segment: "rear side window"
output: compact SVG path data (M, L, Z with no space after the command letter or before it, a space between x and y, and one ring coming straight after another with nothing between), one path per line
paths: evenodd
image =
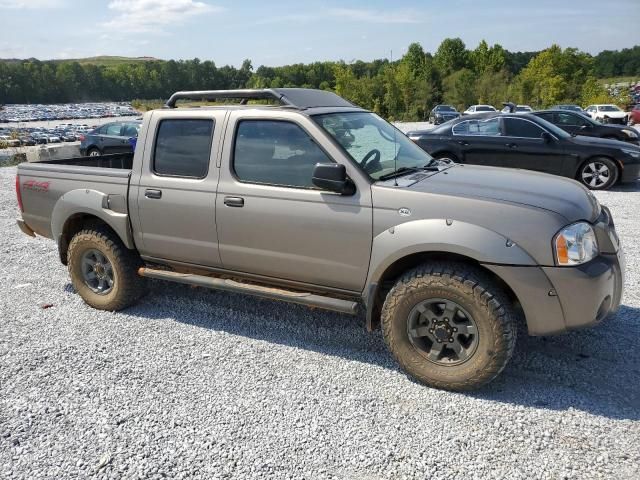
M583 126L588 123L577 115L565 113L556 113L556 122L558 125L571 126Z
M172 119L161 121L157 132L153 164L154 172L160 175L199 178L204 178L208 171L214 124L213 120L207 119Z
M131 137L137 137L138 135L138 131L140 126L137 124L125 124L123 127L122 136Z
M496 136L500 135L500 127L498 118L490 118L492 119L480 120L470 120L461 122L453 126L452 131L454 135L467 135L490 136Z
M514 137L527 138L540 139L544 130L540 127L532 122L526 120L511 118L504 119L505 133L506 136Z
M111 124L106 127L106 131L104 132L100 132L107 135L120 136L122 126L120 125L122 124Z
M312 176L314 168L317 163L327 163L332 161L318 146L302 128L295 124L287 121L247 120L240 122L236 134L234 153L234 171L239 180L246 182L304 188L314 188L312 181Z

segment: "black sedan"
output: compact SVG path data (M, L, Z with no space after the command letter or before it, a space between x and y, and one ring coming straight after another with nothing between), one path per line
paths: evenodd
M448 158L456 162L481 165L529 169L577 179L590 189L599 190L608 189L617 182L633 182L640 176L640 147L614 140L571 135L547 121L532 114L510 114L490 113L461 118L427 131L415 131L407 133L410 139L436 158Z
M602 124L582 114L567 111L557 110L536 111L533 114L550 122L573 135L579 135L604 138L608 139L624 141L638 145L640 144L640 137L637 130L632 127L608 124Z
M429 122L438 125L446 122L451 120L459 118L461 115L453 106L449 105L436 105L431 111L429 117Z

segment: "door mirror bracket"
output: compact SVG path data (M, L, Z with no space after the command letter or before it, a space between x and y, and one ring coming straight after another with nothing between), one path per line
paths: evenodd
M548 132L544 131L541 135L542 140L546 143L551 143L553 140L553 136Z
M316 187L343 195L353 195L356 191L354 182L347 177L345 166L337 163L317 163L313 171L312 182Z

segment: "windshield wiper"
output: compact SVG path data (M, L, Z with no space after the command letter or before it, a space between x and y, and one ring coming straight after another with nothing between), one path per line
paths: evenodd
M412 173L416 172L420 170L420 168L416 167L400 167L400 168L393 172L383 175L379 177L379 180L386 180L404 175L408 173Z

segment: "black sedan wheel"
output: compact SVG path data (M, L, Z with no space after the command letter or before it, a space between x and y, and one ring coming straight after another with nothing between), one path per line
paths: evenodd
M594 190L604 190L610 188L617 181L618 173L618 169L614 162L606 158L594 158L586 161L580 169L578 176L578 180L582 182L587 188Z

